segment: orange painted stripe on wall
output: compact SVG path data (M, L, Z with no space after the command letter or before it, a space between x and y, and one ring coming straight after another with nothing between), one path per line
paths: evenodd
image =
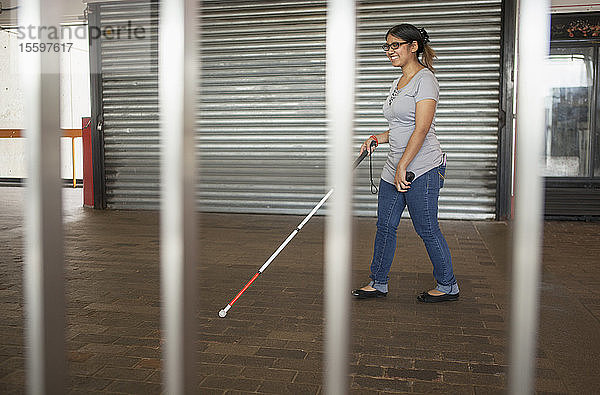
M24 137L22 134L22 129L0 129L0 138L19 138ZM81 137L82 133L81 129L61 129L62 133L62 137Z

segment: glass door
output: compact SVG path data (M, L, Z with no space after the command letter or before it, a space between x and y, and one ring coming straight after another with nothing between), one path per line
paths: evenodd
M547 124L545 139L544 162L544 175L551 178L562 177L592 177L594 172L594 165L592 147L593 128L595 123L593 118L595 99L594 83L595 69L595 48L591 47L575 48L552 48L549 59L549 96L546 108Z

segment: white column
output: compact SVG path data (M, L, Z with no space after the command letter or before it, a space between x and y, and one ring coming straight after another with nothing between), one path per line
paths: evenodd
M196 276L194 247L196 242L195 233L195 220L194 172L196 165L194 150L194 103L196 84L195 52L194 47L197 38L194 21L197 17L196 0L163 0L160 5L159 80L161 119L161 227L160 231L161 249L161 309L162 329L166 340L163 351L164 363L164 391L168 394L192 394L197 392L195 376L195 298Z
M348 365L350 321L350 290L352 217L352 148L354 105L355 55L355 0L329 0L327 12L326 58L327 76L326 92L329 148L328 163L328 183L334 190L329 208L326 224L325 253L326 257L325 277L325 389L327 394L342 394L347 393L349 386Z
M545 125L545 66L549 49L550 15L549 0L520 0L519 8L517 106L516 139L516 169L515 214L513 238L513 255L509 387L511 394L530 394L534 392L535 368L538 323L541 245L543 234L543 201L542 154Z
M26 150L28 173L25 209L25 253L24 276L26 375L27 392L31 394L57 394L65 392L65 320L64 269L61 184L60 175L59 72L59 52L41 51L37 44L59 43L52 37L48 37L49 28L58 29L63 5L63 0L21 0L18 11L19 25L35 27L18 43L35 49L21 52L20 67L24 97Z

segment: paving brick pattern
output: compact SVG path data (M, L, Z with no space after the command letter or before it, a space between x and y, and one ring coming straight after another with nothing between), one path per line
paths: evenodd
M299 222L299 216L203 214L198 237L198 334L196 343L198 394L317 394L322 393L323 339L323 216L314 218L222 320L217 314ZM461 291L461 301L446 304L426 305L417 303L415 296L433 285L430 265L424 247L408 221L401 221L396 258L390 276L390 294L384 299L352 302L349 394L420 393L493 394L507 392L509 273L506 242L511 226L500 222L443 221L441 226L450 246ZM153 212L96 211L80 208L80 191L65 190L65 238L67 306L68 394L161 394L161 349L158 251L158 214ZM600 385L600 223L549 222L545 223L544 258L536 386L538 393L594 393ZM23 188L0 188L0 351L0 394L24 393L22 200ZM352 280L354 287L366 283L375 227L374 218L356 218Z

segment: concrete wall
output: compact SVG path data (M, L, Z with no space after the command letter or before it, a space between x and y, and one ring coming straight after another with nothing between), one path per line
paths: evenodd
M21 129L23 125L23 96L19 87L18 60L18 43L17 36L8 31L0 30L0 129Z
M81 129L81 118L90 115L89 78L89 52L87 39L80 39L73 35L71 39L64 41L74 43L70 51L61 54L61 90L60 94L61 120L60 124L62 129ZM19 41L16 35L8 31L0 30L0 129L23 129L26 113L24 109L23 96L19 86L20 76L18 71ZM24 142L22 138L0 138L0 178L25 178L27 174L25 159ZM73 176L73 169L72 138L61 138L61 176L70 180ZM75 138L75 178L82 178L82 149L81 138Z

